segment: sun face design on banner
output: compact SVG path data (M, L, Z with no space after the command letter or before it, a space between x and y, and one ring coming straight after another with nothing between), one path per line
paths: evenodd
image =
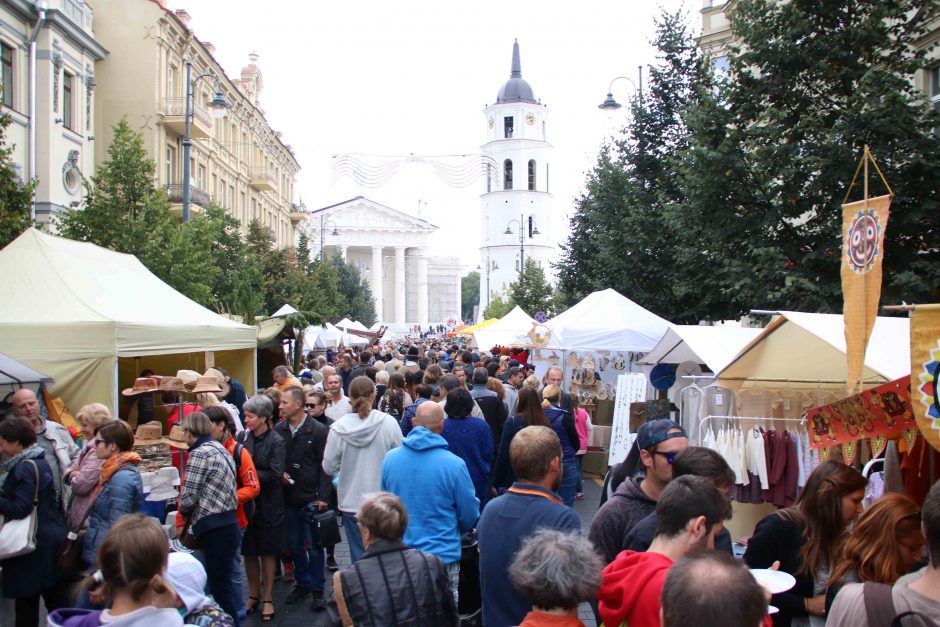
M920 401L925 409L925 415L933 429L940 431L940 399L938 387L938 380L940 380L940 340L938 340L936 349L930 350L930 360L922 364L923 371L918 375L919 383Z
M863 274L869 271L880 253L879 247L880 235L882 228L879 217L873 209L859 210L852 222L848 232L848 240L845 253L850 267L855 273Z

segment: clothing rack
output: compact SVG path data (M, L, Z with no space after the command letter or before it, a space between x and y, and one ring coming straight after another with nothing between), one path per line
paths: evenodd
M749 420L767 422L765 421L786 422L795 422L805 426L806 421L805 418L792 418L778 417L756 416L740 416L732 415L728 416L718 415L710 415L701 419L699 425L699 434L704 433L706 423L714 419L720 419L737 421Z

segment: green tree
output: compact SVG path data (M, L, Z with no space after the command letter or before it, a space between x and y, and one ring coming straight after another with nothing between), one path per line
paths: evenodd
M4 247L29 227L31 208L35 183L22 181L15 171L12 159L13 146L7 146L6 131L12 119L5 113L0 113L0 248Z
M376 322L376 313L371 288L368 282L364 279L356 266L345 261L336 254L331 260L339 280L339 291L345 298L347 302L347 316L353 320L357 320L369 328Z
M681 162L683 194L686 200L680 227L701 242L697 266L710 268L713 278L702 292L710 314L726 316L756 306L817 311L841 311L839 264L841 252L841 203L865 144L869 145L897 196L894 200L885 238L883 301L933 302L940 298L940 239L937 172L940 167L940 147L933 132L939 121L911 80L927 61L915 43L925 35L930 5L911 0L860 3L849 0L741 0L730 14L733 30L740 43L730 54L730 81L702 99L687 115L692 141ZM871 179L873 195L885 193L877 178ZM853 191L852 200L860 199L860 188Z
M471 271L466 276L461 279L461 315L464 320L472 318L474 307L480 303L480 272L476 271Z
M490 303L483 313L483 319L500 318L504 316L512 310L515 305L505 293L501 292L496 294L490 299Z
M539 263L530 258L525 261L523 272L507 287L508 301L511 305L510 310L515 306L521 307L525 312L531 316L540 311L546 313L550 317L554 315L555 302L554 297L555 291L546 278L544 271Z

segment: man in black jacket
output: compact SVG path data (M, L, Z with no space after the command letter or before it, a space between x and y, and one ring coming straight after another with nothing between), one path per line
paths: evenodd
M294 604L313 594L312 609L324 609L323 591L325 583L325 565L323 548L313 545L309 527L304 518L304 509L312 503L318 511L327 510L332 478L322 470L322 462L328 433L328 429L318 421L307 416L304 410L305 396L304 389L297 387L290 387L283 391L279 408L282 421L276 425L275 430L283 439L286 445L286 471L283 478L285 486L285 498L288 539L292 554L296 584L286 600L286 604Z

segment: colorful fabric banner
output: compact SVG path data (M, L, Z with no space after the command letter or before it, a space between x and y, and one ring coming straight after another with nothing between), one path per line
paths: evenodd
M910 375L898 379L828 405L809 409L806 414L811 448L818 449L882 435L893 439L901 436L904 430L916 426L911 402Z
M916 305L911 320L911 350L912 364L911 393L917 426L927 442L935 449L940 450L940 396L938 396L938 380L940 380L940 305Z
M842 285L844 300L844 316L846 347L848 365L847 390L851 395L860 389L865 353L878 311L882 280L883 243L888 220L891 194L843 205L843 250L841 268Z

